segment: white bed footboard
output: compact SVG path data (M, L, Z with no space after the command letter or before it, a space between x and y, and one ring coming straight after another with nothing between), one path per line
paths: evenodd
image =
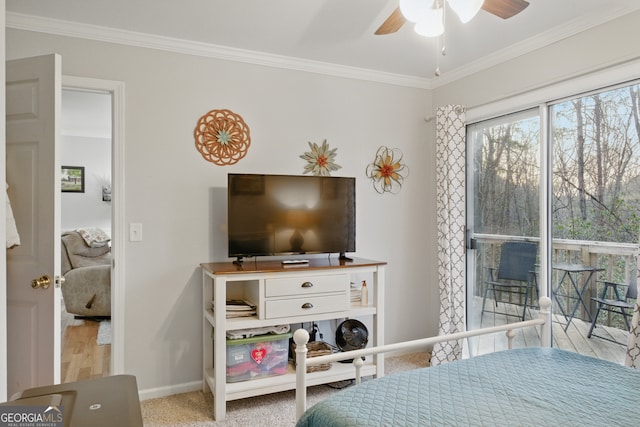
M345 360L352 359L355 367L355 374L356 384L360 384L360 368L363 363L361 356L365 356L394 351L402 351L429 346L439 342L457 340L471 337L491 334L505 331L508 339L508 348L512 349L512 341L515 335L514 330L539 325L545 325L541 330L541 340L542 346L551 346L550 323L550 314L551 300L547 297L541 297L540 302L540 317L536 319L498 326L483 328L471 331L461 332L443 336L439 336L373 347L311 358L307 358L307 344L309 340L309 333L303 329L296 330L293 337L296 344L295 356L296 360L296 419L299 419L306 410L307 397L306 393L307 389L306 382L307 367Z

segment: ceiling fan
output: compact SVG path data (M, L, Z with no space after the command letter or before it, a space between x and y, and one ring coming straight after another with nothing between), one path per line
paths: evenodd
M501 18L506 19L510 18L521 12L523 10L529 5L529 2L522 0L485 0L481 8L486 11ZM397 32L407 20L402 13L399 6L392 13L375 32L376 35L383 35Z

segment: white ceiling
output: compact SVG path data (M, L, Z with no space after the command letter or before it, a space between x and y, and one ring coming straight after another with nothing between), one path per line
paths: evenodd
M337 66L356 72L404 77L424 87L432 87L530 51L630 12L640 9L640 0L529 0L530 6L514 17L505 21L482 10L470 23L460 24L454 14L450 13L446 25L446 56L440 56L441 77L434 76L439 50L436 40L421 37L406 23L398 33L382 36L373 35L376 29L397 6L398 0L90 0L6 0L8 27L54 32L98 38L98 34L107 34L106 28L116 29L114 41L123 42L153 35L156 45L176 46L192 40L200 49L204 46L231 49L231 58L244 55L243 60L260 57L263 62L265 54L290 64L299 61L316 66Z

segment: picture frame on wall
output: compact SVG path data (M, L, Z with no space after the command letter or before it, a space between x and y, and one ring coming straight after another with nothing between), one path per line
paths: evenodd
M81 193L85 193L85 168L82 166L61 166L61 192Z

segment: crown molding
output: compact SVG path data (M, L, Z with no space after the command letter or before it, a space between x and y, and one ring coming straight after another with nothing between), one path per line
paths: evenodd
M541 33L482 58L450 71L443 72L442 76L430 80L431 90L440 87L503 63L575 35L613 20L640 9L640 4L628 5L630 6L609 9L606 15L599 14L595 15L581 16L551 30Z
M31 31L145 48L206 57L272 67L354 79L422 89L431 89L431 83L430 79L347 66L305 59L272 54L174 38L67 21L11 12L6 13L6 27L13 29Z

